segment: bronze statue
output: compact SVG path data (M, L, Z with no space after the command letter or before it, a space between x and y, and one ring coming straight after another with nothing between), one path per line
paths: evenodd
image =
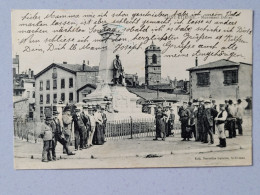
M124 75L124 70L122 66L122 64L119 58L119 56L117 53L116 57L117 58L113 60L113 81L115 85L119 84L124 85L124 82L123 81L125 76Z

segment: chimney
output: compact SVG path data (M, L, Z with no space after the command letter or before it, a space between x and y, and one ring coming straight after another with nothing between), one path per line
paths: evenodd
M89 59L88 61L88 66L89 64Z
M34 72L35 71L31 70L31 78L34 78Z
M84 71L86 66L85 61L84 59L83 61L83 71Z
M196 56L195 63L196 68L198 65L198 60Z
M29 68L28 74L28 78L31 78L31 69Z
M65 62L64 60L63 64L67 64L66 60Z

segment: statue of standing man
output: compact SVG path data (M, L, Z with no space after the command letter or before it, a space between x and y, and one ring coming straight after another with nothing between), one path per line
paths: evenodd
M124 75L124 70L122 66L121 62L119 58L119 56L117 53L116 57L117 58L113 60L113 81L115 85L119 84L124 85L124 82L123 81L125 76Z

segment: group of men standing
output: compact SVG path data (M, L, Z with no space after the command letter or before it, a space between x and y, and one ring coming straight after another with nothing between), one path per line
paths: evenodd
M220 104L218 110L214 100L204 100L203 98L199 98L198 101L194 100L193 103L189 102L183 102L183 106L180 108L178 113L180 117L181 127L181 137L184 139L181 141L189 141L193 134L196 141L204 143L214 144L214 139L213 135L215 134L215 127L217 127L219 142L218 147L226 147L226 137L225 130L228 130L228 138L232 138L236 137L236 124L240 135L244 134L243 133L242 126L244 109L241 104L241 99L238 99L235 107L232 100L226 100L224 104Z
M160 105L157 109L155 117L156 127L156 136L154 140L158 140L158 138L162 138L163 141L165 141L165 138L171 136L169 135L174 135L173 128L175 118L175 114L173 112L173 108L169 106L168 106L163 109Z
M84 106L82 110L78 108L74 108L73 113L70 107L65 107L63 111L62 118L62 122L58 119L59 112L55 111L53 113L53 117L47 116L46 115L45 122L42 126L40 137L43 139L43 144L42 161L45 162L56 160L56 153L55 149L58 142L63 145L63 153L70 155L76 155L71 150L69 146L72 144L72 133L74 133L75 143L74 142L75 151L85 149L90 147L94 144L95 145L100 145L104 144L105 140L105 131L107 118L104 112L106 110L98 105L96 107ZM73 129L73 125L74 127L74 132Z

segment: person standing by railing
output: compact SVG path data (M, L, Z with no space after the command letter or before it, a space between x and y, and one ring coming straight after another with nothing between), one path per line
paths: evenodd
M95 145L102 145L104 143L102 139L103 130L102 126L103 122L102 117L100 112L100 108L99 105L95 108L94 109L94 116L96 123L96 128L94 136L94 140L93 141Z
M156 128L156 135L154 139L152 140L158 140L158 138L161 138L161 131L159 125L160 127L160 119L161 119L163 114L161 106L158 106L155 116Z
M91 147L93 144L93 139L95 131L96 125L96 121L94 115L94 111L92 107L90 107L88 108L90 123L90 129L88 142L88 146Z
M107 117L105 113L105 108L102 107L101 110L102 122L103 120L102 129L103 129L102 138L103 144L105 142L105 138L106 128Z

